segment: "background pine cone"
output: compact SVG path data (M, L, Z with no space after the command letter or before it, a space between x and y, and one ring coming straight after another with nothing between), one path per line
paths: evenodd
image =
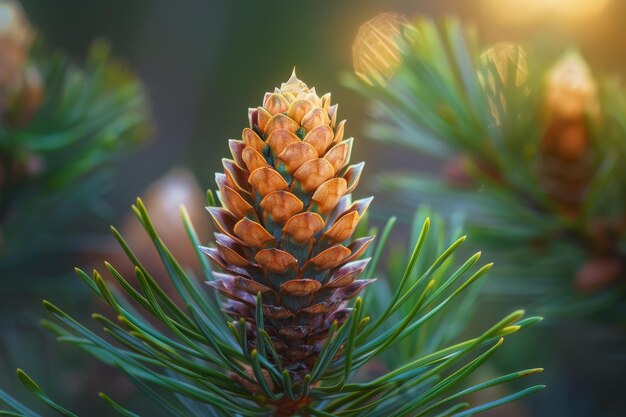
M582 203L592 174L592 162L588 120L597 117L598 107L596 84L586 63L577 54L568 54L556 65L548 75L546 91L546 111L550 119L542 143L541 152L540 173L543 185L549 195L566 214L576 215Z
M15 83L23 66L27 60L28 54L33 38L33 31L20 5L16 1L10 0L0 0L0 55L2 58L0 62L0 107L4 106L8 89Z

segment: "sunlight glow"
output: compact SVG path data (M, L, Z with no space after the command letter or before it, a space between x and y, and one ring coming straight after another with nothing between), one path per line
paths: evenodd
M501 18L511 21L528 21L551 15L556 17L571 18L581 18L596 15L604 10L610 0L483 0L484 6L494 11Z

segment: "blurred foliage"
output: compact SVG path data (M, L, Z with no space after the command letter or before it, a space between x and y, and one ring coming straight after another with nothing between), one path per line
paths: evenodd
M6 171L0 186L0 230L4 239L4 246L0 255L0 270L51 246L58 248L61 243L54 231L84 208L102 213L103 204L99 199L106 190L109 173L107 165L145 140L152 133L144 90L132 73L121 63L110 58L108 44L97 41L91 48L84 68L79 69L60 53L49 53L40 41L30 52L29 62L41 75L44 98L40 106L28 123L15 125L6 121L0 122L0 146L1 168Z
M74 312L91 307L90 294L52 265L63 262L65 254L87 251L83 232L69 227L82 212L102 217L110 214L102 198L110 186L113 163L139 146L152 134L150 112L144 87L124 63L112 57L109 43L102 41L93 42L82 63L74 62L67 54L50 48L47 38L33 29L16 1L0 0L0 167L0 281L3 287L0 304L0 382L9 388L14 378L7 380L17 363L29 363L32 369L45 374L46 384L64 379L64 394L73 393L78 396L91 379L88 374L94 369L85 363L79 364L65 352L50 351L45 345L52 341L37 325L39 313L33 311L39 304L33 303L42 293L62 295Z
M371 99L370 137L442 159L445 163L441 175L390 173L380 178L380 190L391 190L403 204L427 200L443 211L467 211L467 228L479 245L495 256L499 276L486 290L492 294L533 300L545 312L585 315L606 311L605 320L623 320L626 270L626 170L625 88L614 78L597 78L572 51L556 63L552 57L527 56L523 48L513 44L499 44L486 51L481 47L473 30L464 28L457 20L447 19L440 25L421 18L410 31L410 39L395 38L404 48L403 62L386 83L364 83L349 75L344 82Z

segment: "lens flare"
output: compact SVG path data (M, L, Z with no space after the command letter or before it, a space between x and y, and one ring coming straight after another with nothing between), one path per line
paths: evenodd
M353 45L353 60L355 74L370 84L376 83L383 84L391 78L402 61L402 43L410 40L405 31L411 28L405 17L396 13L382 13L361 25Z
M489 62L493 62L500 78L506 85L508 81L507 78L509 74L515 75L515 86L521 86L525 81L528 74L526 53L520 45L508 42L502 42L494 45L484 52L481 56L481 61L487 66ZM515 65L513 72L508 66ZM494 81L486 80L493 85Z

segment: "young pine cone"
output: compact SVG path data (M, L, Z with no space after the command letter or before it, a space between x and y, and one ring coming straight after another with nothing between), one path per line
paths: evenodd
M29 24L19 3L13 0L0 0L0 107L2 107L7 91L16 81L23 66L27 59L33 37L33 32Z
M243 129L242 140L229 141L233 160L223 159L224 173L215 174L223 208L211 207L209 211L219 231L215 235L216 247L203 249L222 272L214 274L216 280L209 283L226 297L225 310L234 319L244 319L247 324L250 350L256 347L255 313L257 294L261 294L265 329L270 335L284 367L290 370L294 383L300 381L312 368L333 321L341 324L350 312L346 302L373 280L356 280L369 261L359 259L374 237L359 238L347 244L373 198L351 202L350 193L356 188L364 163L348 166L353 138L343 140L345 120L337 123L337 105L330 105L330 94L319 97L315 90L297 78L294 71L289 80L264 97L263 106L249 110L249 128Z
M28 56L34 35L32 28L18 2L11 0L0 0L0 123L5 123L11 126L23 126L31 120L43 100L43 88L41 78L37 69L28 64Z
M546 105L549 121L542 143L541 168L542 181L548 193L559 207L567 214L575 215L583 201L590 177L590 149L588 119L597 115L598 109L595 83L585 62L578 55L568 55L556 65L549 75L547 86Z

